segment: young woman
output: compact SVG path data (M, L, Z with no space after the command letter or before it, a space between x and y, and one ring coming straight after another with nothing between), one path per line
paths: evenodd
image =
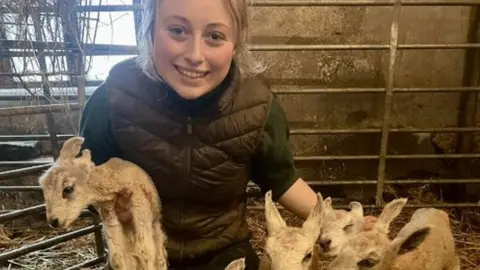
M163 204L163 227L168 237L167 248L170 266L176 269L222 269L235 258L246 257L247 269L257 269L259 261L249 242L250 234L245 218L246 206L245 190L249 179L258 184L263 193L272 189L273 199L298 216L305 219L316 202L316 195L298 175L288 143L288 129L283 109L267 87L254 77L263 67L252 59L245 45L248 33L247 0L146 0L139 46L139 56L116 64L110 72L106 82L97 89L88 101L84 109L81 122L81 135L85 137L84 148L91 149L94 162L100 164L115 156L135 162L149 173L155 182Z

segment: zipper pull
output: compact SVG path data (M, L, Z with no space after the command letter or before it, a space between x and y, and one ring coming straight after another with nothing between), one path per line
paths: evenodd
M188 135L192 134L193 132L192 126L191 123L191 119L189 116L187 119L187 125L186 130Z

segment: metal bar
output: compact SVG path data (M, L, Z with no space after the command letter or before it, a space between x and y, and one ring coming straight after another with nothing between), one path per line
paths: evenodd
M60 151L57 139L57 134L55 126L55 122L54 117L52 112L47 112L44 116L46 120L47 129L49 134L49 138L54 159L58 157ZM40 24L40 14L37 12L31 14L34 23L34 27L35 39L40 42L43 41L42 31L42 27ZM52 101L50 88L47 76L42 76L42 83L43 93L46 98L47 104L51 105ZM40 50L37 58L42 72L45 73L47 72L47 68L45 56L42 54L43 50Z
M102 256L97 258L89 260L71 267L64 270L75 270L90 269L86 267L91 267L103 262L107 259L106 258L105 256Z
M83 210L80 215L79 217L82 218L90 218L94 215L97 214L87 210ZM0 210L0 214L5 214L13 212L18 211L18 209L12 210L13 209L5 210ZM25 214L20 216L14 217L16 218L20 218L26 216L28 216L28 214Z
M0 215L0 222L3 222L15 219L33 214L41 213L45 211L45 205L43 204L41 205L40 205L29 207L19 210L17 210Z
M19 167L42 165L50 164L53 162L43 161L0 161L0 167L16 167L21 166Z
M385 184L394 184L398 185L415 184L453 184L476 183L480 184L480 179L472 179L467 179L406 179L388 180L384 180ZM378 180L355 180L336 180L314 181L305 181L311 186L327 186L350 185L373 185L377 184ZM0 186L0 191L25 191L42 192L40 186ZM255 188L257 184L249 183L248 188Z
M302 88L292 88L288 89L272 89L273 93L287 95L324 94L337 94L346 93L350 94L355 93L384 93L386 88ZM409 93L452 92L476 92L480 91L480 87L446 87L424 88L394 88L392 92L401 93ZM26 93L22 94L17 92L17 93L10 95L0 95L0 100L25 100ZM97 81L91 82L85 82L90 87L98 87L104 81ZM0 86L0 91L10 91L17 89L21 91L22 85L18 85L10 89L6 89L2 86ZM63 95L54 95L55 99L64 98L67 96L62 94ZM68 97L77 97L74 93L68 95ZM58 87L66 87L75 88L72 86L68 86L64 85ZM42 98L42 95L37 95L38 98ZM86 97L91 96L86 94ZM53 85L56 82L52 82Z
M10 191L19 192L25 192L29 191L34 192L41 192L42 190L40 186L0 186L0 191L3 192L12 192ZM1 217L0 220L1 222Z
M0 77L6 77L4 76L11 77L32 76L54 76L67 75L71 75L70 73L61 71L57 71L59 72L44 72L46 73L38 72L32 72L20 73L16 73L6 72L0 73ZM36 56L38 54L36 54L32 56Z
M17 162L13 161L0 161L0 167L4 167L28 165L37 164L34 166L1 172L0 173L0 180L27 175L43 170L54 164L50 162L34 161ZM386 159L455 159L476 158L480 158L480 153L470 153L466 154L409 154L385 155ZM347 160L372 160L379 159L379 155L333 155L313 156L315 155L307 156L301 156L297 155L293 157L296 162L317 161Z
M355 93L385 93L385 88L319 88L301 89L295 88L297 89L275 89L271 91L277 94L287 94L291 95L310 94L327 94L346 93L350 94ZM441 92L476 92L480 91L480 87L438 87L436 88L393 88L393 92L402 93L410 93L414 92L418 93Z
M472 154L412 154L390 155L385 155L385 159L452 159L475 158L480 158L480 153L474 153ZM373 160L381 158L379 155L325 155L323 156L294 156L294 160L298 162L313 161L321 161L344 160Z
M330 130L324 129L291 129L289 135L320 135L343 134L369 134L380 133L382 129L378 128L379 129L334 129ZM444 128L408 128L402 129L394 128L390 129L390 133L457 133L476 132L480 132L480 127L466 127L462 128L458 127L446 127ZM2 140L0 135L0 141Z
M41 140L48 140L50 136L48 135L50 134L33 134L29 135L0 135L0 142L3 141L22 141ZM73 134L57 134L57 138L60 139L67 139L72 137L76 135Z
M136 40L137 46L138 44L139 35L139 31L142 21L142 19L143 15L141 10L137 10L133 12L134 18L134 23ZM132 0L132 5L141 5L141 0Z
M0 181L23 176L29 175L33 173L42 171L52 166L52 163L48 164L38 165L34 166L25 168L16 169L7 171L0 172Z
M314 51L337 50L389 50L389 44L248 44L247 47L252 51ZM60 53L65 50L69 52L79 52L80 48L71 46L71 42L44 42L36 41L28 42L21 40L10 40L0 39L0 50L5 49L20 49L22 57L31 50L42 50L42 54L47 54L56 52ZM133 45L96 44L95 44L82 44L84 55L133 55L137 54L137 46ZM403 50L410 50L455 49L465 49L480 48L480 43L442 43L438 44L404 44L398 45L398 49ZM2 55L10 57L16 52L4 51ZM9 73L2 73L1 76L7 75Z
M394 0L318 0L276 0L278 1L270 0L256 0L249 4L250 6L263 7L315 7L338 6L375 6L379 7L384 6L391 6L394 4ZM480 5L479 1L473 0L403 0L402 4L406 6L461 6ZM138 4L133 5L102 5L80 6L76 7L75 12L114 12L137 11L142 10L142 6Z
M480 158L480 154L478 153L473 153L471 154L437 154L439 155L433 154L420 154L412 155L408 154L398 155L387 155L387 159L453 159L474 158Z
M384 99L383 116L381 131L380 154L378 169L378 179L376 191L376 205L381 206L383 203L383 189L385 177L385 171L387 151L389 135L389 130L392 106L393 106L393 95L394 79L396 60L398 41L398 32L401 7L400 0L396 0L394 7L391 27L390 50L389 66L388 70L386 90Z
M433 204L407 204L403 207L408 208L414 208L412 209L429 207L440 208L476 208L480 207L480 203L437 203ZM264 211L266 207L262 206L247 206L247 210L256 211ZM362 205L364 209L378 209L383 207L384 206L372 205ZM335 210L336 209L350 209L350 205L334 205ZM277 209L283 210L285 209L282 205L277 205Z
M294 156L294 160L298 162L298 161L302 162L309 161L322 161L341 160L375 160L379 158L379 156L377 155L344 155L338 156L330 155L327 155L323 156Z
M253 1L252 6L265 7L287 7L318 6L391 6L395 4L395 0L256 0L258 1ZM428 6L432 5L439 6L447 6L480 5L479 1L473 0L403 0L399 2L405 6Z
M16 258L35 251L48 248L57 244L76 238L86 235L95 231L96 230L101 229L102 225L93 225L78 230L67 233L51 238L47 240L36 243L29 245L24 246L20 248L0 254L0 264L4 264L7 261L11 259Z
M308 7L347 6L357 7L360 6L376 6L374 7L391 6L394 4L394 0L312 0L298 0L294 1L290 0L279 0L275 1L269 0L258 1L253 1L248 5L259 7ZM477 0L403 0L402 3L405 6L469 6L480 5ZM139 4L134 4L132 5L101 5L77 6L74 11L77 12L115 12L140 11L144 8ZM54 7L43 7L33 6L28 9L42 12L56 13L57 9ZM0 7L0 12L9 13L24 13L24 10L12 7Z
M303 129L290 129L290 135L300 135L343 134L368 134L381 132L380 128L376 129ZM390 133L452 133L475 132L480 132L480 127L446 127L442 128L394 128L390 129ZM0 135L0 141L19 141L42 140L48 140L48 134L33 134L31 135ZM29 162L38 163L37 161L6 161L6 164L11 164L16 166L18 164L32 164ZM76 136L73 134L57 134L57 138L64 140ZM5 163L0 160L0 167Z
M461 127L471 126L475 125L476 119L478 96L478 92L465 92L460 94L458 108L457 125ZM465 63L462 84L466 86L480 86L480 52L477 50L470 50L472 49L466 51L464 59L465 59ZM467 41L476 41L480 40L480 6L470 8L469 21L469 27L467 35ZM470 133L460 134L456 146L456 153L469 153L474 152L474 134ZM472 173L472 165L468 163L457 161L455 165L457 174L463 177L469 177ZM461 189L454 191L461 194L465 192L465 189Z
M251 44L247 47L252 51L314 51L337 50L389 50L389 45L377 44L361 44L357 45L345 44L301 44ZM416 49L416 50L449 49L459 49L476 48L480 48L480 44L476 43L474 44L412 44L398 45L397 49L404 50L411 50Z
M64 104L41 105L30 106L26 106L10 107L0 108L0 117L11 116L22 115L43 114L49 112L62 112L67 109L72 111L81 109L78 103L66 103Z
M105 248L101 230L97 230L96 232L95 230L95 243L97 255L99 257L105 256ZM99 215L97 214L93 214L92 217L93 220L95 225L97 224L101 224L102 222Z

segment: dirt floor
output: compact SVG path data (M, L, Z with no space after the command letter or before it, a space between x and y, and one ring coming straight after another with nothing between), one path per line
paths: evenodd
M51 270L64 269L91 259L96 258L94 235L90 234L67 242L56 245L50 248L32 253L10 261L5 265L1 265L0 269L47 269ZM458 253L462 263L462 269L467 270L480 269L480 211L466 210L462 212L458 210L446 209L452 219L452 224ZM33 217L29 217L4 224L0 228L0 253L56 236L66 231L54 230L48 227L44 221ZM264 216L263 211L251 210L248 216L248 222L253 233L252 243L260 256L265 237ZM404 207L403 213L392 223L392 237L407 222L414 210ZM281 210L282 215L289 225L300 225L300 221L285 211ZM91 218L78 220L75 224L75 228L81 228L93 224ZM367 214L379 215L379 211L373 212L366 210ZM252 204L261 205L262 201L256 201ZM325 266L329 261L321 262ZM90 269L102 269L100 266Z

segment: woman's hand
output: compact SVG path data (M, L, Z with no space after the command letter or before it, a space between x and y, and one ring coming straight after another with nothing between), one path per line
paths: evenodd
M115 211L118 219L121 224L131 223L133 219L133 215L130 209L131 203L132 191L126 189L122 189L117 195L115 199Z

